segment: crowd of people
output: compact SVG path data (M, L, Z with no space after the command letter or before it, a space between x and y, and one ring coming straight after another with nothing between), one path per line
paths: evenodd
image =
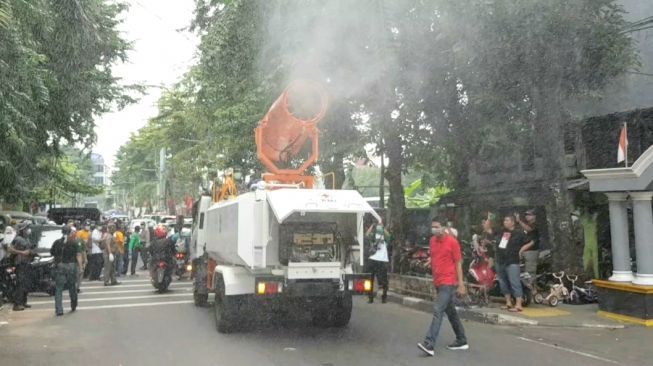
M143 265L140 270L148 270L148 249L156 237L155 233L162 233L165 239L168 231L156 228L143 222L130 231L127 225L119 220L112 220L99 224L88 221L83 222L70 220L61 230L62 236L51 245L50 252L54 259L53 276L55 287L55 307L56 315L63 315L62 294L65 289L69 290L72 312L77 308L77 296L81 292L80 285L84 277L91 281L102 281L105 287L119 285L118 278L128 274L135 276L140 256ZM21 311L31 307L27 302L30 277L30 264L36 253L36 243L30 240L31 233L30 222L26 221L12 225L8 225L4 232L1 248L0 259L10 260L15 269L16 277L16 286L13 298L14 303L13 311Z

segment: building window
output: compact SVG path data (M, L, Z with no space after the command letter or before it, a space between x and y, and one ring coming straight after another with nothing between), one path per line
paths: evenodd
M103 185L104 183L104 178L102 177L94 177L94 184L97 185Z
M98 165L95 165L95 172L98 173L103 173L104 171L104 165L100 164L96 164Z

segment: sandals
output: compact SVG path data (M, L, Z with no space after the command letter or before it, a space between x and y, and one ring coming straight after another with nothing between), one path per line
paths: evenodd
M508 309L508 311L513 312L522 312L523 310L522 308L518 308L515 307Z
M501 309L504 310L509 310L513 309L513 306L512 305L508 306L510 305L505 305L501 306Z

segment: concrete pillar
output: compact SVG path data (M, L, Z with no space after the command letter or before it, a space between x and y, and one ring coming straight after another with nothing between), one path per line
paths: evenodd
M614 192L612 193L606 193L609 203L609 210L611 234L611 248L612 252L613 274L608 280L622 282L631 282L633 279L630 262L629 243L629 230L627 212L627 200L628 194L624 192Z
M653 285L653 209L652 204L653 192L631 192L630 196L633 203L633 214L635 234L636 250L637 273L632 283L640 285Z

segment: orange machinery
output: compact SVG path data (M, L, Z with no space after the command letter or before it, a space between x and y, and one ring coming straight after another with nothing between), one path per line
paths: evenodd
M312 188L314 184L314 177L304 175L305 171L317 161L319 152L319 141L317 125L324 116L327 108L327 98L325 90L318 84L310 81L301 80L291 83L272 105L255 130L255 136L258 158L270 172L263 175L264 181L285 184L303 184L307 188ZM301 161L299 156L307 141L311 141L310 156Z

